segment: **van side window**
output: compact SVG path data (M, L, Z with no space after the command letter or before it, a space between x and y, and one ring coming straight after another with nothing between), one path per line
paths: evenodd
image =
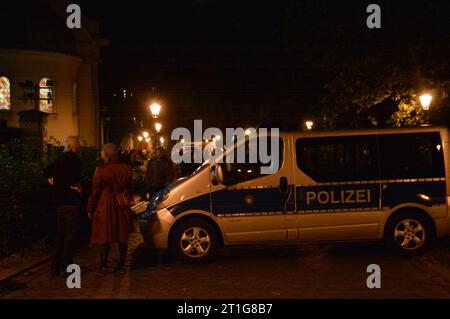
M381 159L381 171L383 179L416 178L421 178L444 177L445 173L442 144L439 133L393 134L379 136Z
M304 138L296 140L296 155L298 168L313 179L319 182L360 181L375 180L379 178L379 169L377 159L377 153L376 136L369 136L330 137L318 138Z
M270 166L270 163L261 163L259 156L257 163L250 163L249 160L249 144L248 141L245 145L245 163L222 163L224 178L226 185L232 185L249 180L261 177L267 175L261 174L261 167L265 167ZM282 138L276 137L270 137L273 138L277 138L279 147L279 160L277 170L279 170L282 165L283 161L283 153L284 147ZM268 147L267 152L269 156L272 154L270 139L267 139L268 143ZM259 151L259 144L258 149Z

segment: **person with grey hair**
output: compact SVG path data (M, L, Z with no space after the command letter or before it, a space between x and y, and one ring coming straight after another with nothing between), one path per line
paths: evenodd
M44 173L50 185L53 185L53 192L57 207L57 223L56 234L52 264L52 276L59 276L61 269L66 270L67 266L73 263L73 256L75 249L76 237L80 222L81 213L80 209L81 205L82 189L82 175L81 160L77 154L80 150L80 143L77 136L67 136L64 141L64 152L50 165L44 169Z
M121 161L118 147L115 144L109 143L102 146L101 156L105 164L97 168L94 174L92 190L88 200L87 211L89 218L93 221L91 239L91 244L100 246L100 267L96 274L105 275L108 270L108 258L110 245L117 243L119 248L119 260L116 267L113 268L113 272L123 272L127 254L128 238L133 229L132 213L130 207L133 201L132 194L132 175L130 166L122 161Z

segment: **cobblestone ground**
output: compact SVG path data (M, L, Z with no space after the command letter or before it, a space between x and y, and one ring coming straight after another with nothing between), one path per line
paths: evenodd
M387 253L382 245L374 243L301 245L293 249L272 247L223 249L216 259L206 264L190 265L172 259L163 254L148 251L142 243L142 236L137 232L130 238L130 252L127 264L128 268L124 274L108 274L103 277L95 274L98 261L97 257L98 251L94 248L86 248L77 255L76 262L82 267L82 289L67 289L64 277L54 279L50 277L48 263L16 278L2 298L231 298L426 298L450 298L450 283L432 272L430 266L421 259L405 259L393 256ZM373 263L381 265L381 289L368 289L366 285L366 266ZM117 253L113 253L111 259L117 258Z

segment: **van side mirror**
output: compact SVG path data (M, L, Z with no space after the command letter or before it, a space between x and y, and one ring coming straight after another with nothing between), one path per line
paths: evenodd
M211 181L213 185L217 185L222 184L224 183L223 172L223 170L222 165L218 164L216 164L212 169L212 179Z

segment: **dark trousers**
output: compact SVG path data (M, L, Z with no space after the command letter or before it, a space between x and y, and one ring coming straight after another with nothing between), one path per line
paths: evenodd
M78 230L80 222L80 205L59 205L57 208L57 226L52 267L54 271L59 271L63 267L64 272L66 266L73 263L72 257L74 253Z

